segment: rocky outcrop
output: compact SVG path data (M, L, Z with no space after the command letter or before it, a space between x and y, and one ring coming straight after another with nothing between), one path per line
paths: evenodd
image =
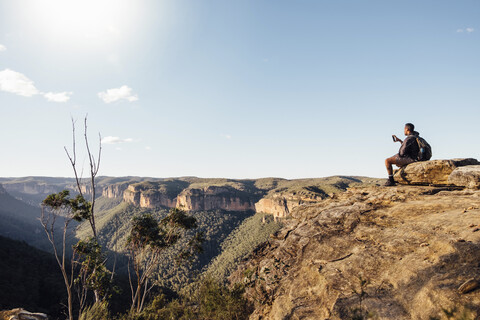
M284 197L280 197L268 198L264 198L259 200L255 205L255 212L262 212L271 214L277 217L285 217L289 215L290 211L287 201Z
M0 320L47 320L48 318L49 317L45 314L41 313L33 313L25 310L21 308L16 308L18 309L14 309L7 311L0 311Z
M220 210L231 211L246 211L255 210L255 201L258 199L253 195L241 190L238 190L230 186L208 186L201 188L188 188L182 191L178 196L176 206L189 211L191 210L196 211Z
M156 191L151 192L141 192L139 200L139 206L145 208L154 208L158 207L171 208L175 208L177 201L177 197L171 197L167 194Z
M438 160L415 162L399 169L395 173L394 178L399 184L422 185L431 185L442 186L451 185L452 183L448 181L450 174L456 169L460 167L474 165L480 165L480 163L475 159L468 158L464 159Z
M302 198L290 196L280 195L274 195L272 196L266 197L259 200L255 205L255 211L265 213L271 214L275 217L283 218L289 216L290 212L295 208L303 204L309 204L317 202L322 199L320 197L314 198Z
M123 194L130 184L129 182L124 182L126 183L120 183L114 184L104 187L102 191L102 195L103 197L112 199L113 198L123 198Z
M448 183L458 186L462 186L468 188L476 189L480 189L480 165L469 165L471 166L458 167L449 175L448 179Z
M298 206L291 211L291 219L285 220L285 227L271 237L269 241L255 250L230 278L231 283L240 282L246 284L246 296L256 307L250 319L364 319L368 318L400 320L405 319L444 319L446 311L454 313L453 318L458 318L463 314L465 319L476 319L480 314L480 289L469 284L479 280L480 269L478 259L480 252L480 191L471 190L455 191L446 187L410 186L399 186L389 188L375 187L352 189L315 204Z
M154 189L150 190L143 190L138 188L134 185L129 185L123 193L123 198L125 202L144 208L175 208L177 201L176 195L170 195L167 193L159 191Z

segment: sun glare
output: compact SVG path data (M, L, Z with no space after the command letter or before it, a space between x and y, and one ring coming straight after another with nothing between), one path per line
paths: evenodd
M138 1L106 0L44 0L40 1L36 0L22 1L20 9L25 15L26 20L36 35L46 38L51 41L59 41L65 43L85 45L109 41L121 38L131 33L135 25L135 21L138 17Z

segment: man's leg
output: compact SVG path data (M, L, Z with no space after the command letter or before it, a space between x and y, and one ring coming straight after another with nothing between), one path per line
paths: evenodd
M386 159L385 161L385 165L387 170L388 176L388 180L386 184L386 186L390 186L395 185L395 182L393 176L393 169L392 165L395 164L396 164L397 155L395 155L391 157Z

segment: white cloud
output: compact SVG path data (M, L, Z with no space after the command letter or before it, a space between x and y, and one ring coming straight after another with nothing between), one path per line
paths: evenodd
M459 33L468 32L466 33L471 33L475 31L475 29L471 27L470 27L463 29L464 28L457 29L457 31L455 32Z
M0 44L0 52L4 51L8 50L7 49L4 45Z
M109 136L105 137L100 141L104 144L115 144L132 142L133 140L132 138L128 138L124 139L119 138L119 137L118 137Z
M34 82L21 73L8 69L4 69L6 70L0 71L0 90L3 91L27 97L31 97L40 93L38 89L34 86Z
M57 93L50 92L46 93L45 92L44 96L48 101L57 102L67 102L70 98L70 96L74 93L70 92L61 92Z
M149 146L146 146L145 149L149 151L153 149Z
M98 93L99 98L103 100L105 103L109 103L124 99L130 102L133 102L138 100L138 95L134 94L132 94L132 90L129 86L124 85L119 88L115 88L109 89L104 92L102 92Z
M44 93L40 91L35 87L34 82L27 77L21 73L8 69L4 69L6 70L0 71L0 90L11 93L26 97L31 97L35 95L41 95L45 97L48 101L55 102L66 102L71 98L69 97L74 93L70 92L57 92L59 93L52 92Z

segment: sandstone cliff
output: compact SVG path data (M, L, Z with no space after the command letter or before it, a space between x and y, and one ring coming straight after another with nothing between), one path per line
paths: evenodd
M448 319L446 315L449 311L458 319L475 319L480 313L480 293L478 280L480 276L480 191L472 190L457 191L448 188L411 186L400 186L390 188L378 187L354 188L314 204L299 206L290 211L292 218L285 221L286 226L250 256L230 278L231 282L244 282L247 286L246 296L256 305L251 319L387 319Z
M113 198L123 198L124 192L129 187L130 183L131 182L125 182L123 183L112 184L103 188L102 192L102 196L106 198L112 199Z
M255 202L258 198L253 195L241 190L236 189L230 186L208 186L201 188L188 188L182 191L178 196L176 206L189 211L191 210L196 211L220 210L231 211L244 211L255 210Z
M351 186L362 185L373 185L381 183L380 179L338 176L334 176L320 179L307 179L285 180L280 181L261 199L255 205L256 212L261 212L271 214L275 217L283 218L289 216L293 209L299 206L316 203L338 192L342 192Z
M296 207L304 204L315 203L337 192L344 191L348 186L357 185L374 184L379 182L379 179L347 177L336 176L332 177L313 179L299 179L291 180L275 178L266 178L254 180L246 180L187 178L180 178L164 179L157 181L145 181L137 183L118 183L104 188L103 193L105 197L114 198L122 196L125 202L145 208L182 208L189 211L221 210L230 211L253 211L271 214L277 217L286 217Z
M320 196L312 198L308 197L296 197L292 195L271 195L273 196L263 198L258 201L255 205L255 212L261 212L271 214L275 217L285 218L290 215L290 213L294 208L303 204L313 203L317 202L322 199Z
M166 181L148 182L142 182L128 185L128 186L123 193L123 198L125 202L134 204L143 208L172 208L176 206L177 200L177 195L189 184L185 182L174 180L164 180Z

